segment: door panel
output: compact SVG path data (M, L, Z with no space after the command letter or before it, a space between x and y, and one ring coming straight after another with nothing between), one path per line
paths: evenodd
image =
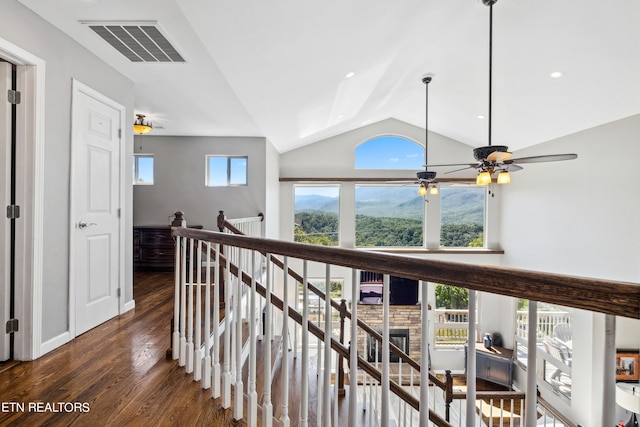
M12 77L11 64L4 62L0 62L0 172L1 176L0 187L0 212L2 216L2 226L0 226L0 274L2 274L0 289L0 341L0 362L10 359L10 335L5 333L5 326L10 317L11 280L10 275L10 257L11 221L7 217L5 213L6 206L11 205L11 132L12 128L11 121L11 105L8 101L6 95L11 86Z
M119 219L118 215L120 138L118 134L120 127L120 110L98 99L90 94L80 91L74 99L73 129L74 135L72 151L74 172L72 187L75 225L72 231L74 242L72 266L74 270L75 312L75 331L78 335L117 315L119 311L118 283L119 277Z

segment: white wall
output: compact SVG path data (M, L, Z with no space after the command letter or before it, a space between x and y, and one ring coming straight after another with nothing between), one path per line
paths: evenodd
M280 197L279 174L279 164L280 155L270 141L266 141L266 153L265 157L266 161L266 175L265 179L266 191L265 198L266 208L265 215L265 237L277 239L279 237L280 215L280 207L279 203Z
M134 214L133 219L134 225L160 225L169 223L168 217L177 211L184 211L188 224L199 224L210 230L217 230L217 218L219 210L223 210L228 218L256 217L260 212L266 213L266 142L264 138L246 137L198 137L145 135L135 137L134 151L154 155L154 185L135 185L133 192ZM248 185L228 187L205 187L206 155L248 156Z
M640 115L628 118L551 141L518 153L514 157L543 154L566 153L578 153L578 159L568 162L525 165L525 170L512 174L512 183L503 189L501 218L502 222L501 239L504 250L503 266L640 283L638 267L640 256L640 229L637 225L640 200L636 185L640 178L637 160L640 156ZM604 336L604 315L576 310L574 320L572 388L573 396L570 402L563 401L544 389L545 396L559 405L574 420L585 426L600 426L602 413L602 364ZM617 318L616 347L640 348L640 321ZM609 420L611 426L618 420Z
M78 44L14 0L3 0L1 4L0 21L0 36L32 54L46 61L44 184L44 236L42 332L42 342L46 342L62 335L69 330L69 214L71 109L72 79L76 79L126 107L127 111L126 145L122 151L130 160L132 149L133 98L134 88L132 82L111 68ZM126 236L125 271L126 282L124 288L126 301L132 300L132 234L129 230ZM132 214L129 205L122 208L128 231L131 227ZM130 174L127 173L125 200L130 201ZM127 170L131 170L131 163L128 159Z

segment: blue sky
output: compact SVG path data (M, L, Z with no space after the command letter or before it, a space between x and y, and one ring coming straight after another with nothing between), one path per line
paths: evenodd
M395 169L418 170L423 169L424 159L424 147L408 139L396 136L381 136L362 143L356 149L356 169Z

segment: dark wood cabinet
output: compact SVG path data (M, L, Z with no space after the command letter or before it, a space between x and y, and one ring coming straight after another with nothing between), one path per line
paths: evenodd
M134 271L173 271L175 260L175 242L171 234L171 226L145 225L147 226L135 226L133 232L133 249ZM192 225L188 228L202 229L202 225Z

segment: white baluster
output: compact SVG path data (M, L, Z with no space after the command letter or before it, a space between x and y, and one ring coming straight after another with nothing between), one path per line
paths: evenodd
M358 282L357 271L356 269L352 269L352 293L351 316L351 329L350 358L349 377L350 381L349 390L349 412L348 425L355 426L357 417L357 403L358 399L357 386L357 312L357 298L359 286Z
M309 358L309 349L308 314L309 308L308 291L308 271L307 260L303 260L303 307L301 331L302 333L302 348L301 383L300 414L299 427L308 427L308 407L309 393L308 380Z
M211 277L210 273L211 269L210 265L211 259L211 243L206 241L206 256L205 279L205 330L204 334L205 340L205 347L204 368L202 385L203 389L207 389L211 387L211 374L212 376L211 368L212 364L211 353Z
M325 290L325 315L324 358L324 367L323 406L322 417L324 425L326 426L330 425L331 415L331 396L330 392L331 384L331 337L332 333L331 304L331 299L329 294L330 288L330 265L326 263Z
M333 389L333 404L332 408L333 412L333 421L332 426L337 427L338 425L338 385L339 381L338 377L340 358L336 352L334 355L335 362L334 371L335 373Z
M250 298L250 306L247 314L247 318L249 322L250 356L248 387L248 416L247 423L249 427L257 427L257 410L258 400L256 388L256 343L258 332L256 329L256 276L257 272L256 265L256 253L252 250L252 272Z
M181 299L180 341L180 349L179 366L185 366L187 357L186 321L187 315L187 293L186 270L186 244L187 238L182 238L182 252L181 275Z
M297 322L293 322L293 337L294 335L293 344L293 358L297 360L298 348L298 326ZM299 286L297 281L295 283L294 290L293 309L299 312Z
M468 320L468 343L467 366L467 378L476 378L476 335L475 331L476 317L476 304L477 294L475 290L469 290L469 300L468 309L469 313ZM475 423L476 405L476 381L467 381L466 421L466 427L474 427Z
M420 419L420 426L424 426L428 425L429 419L429 413L428 409L429 405L429 381L429 348L428 311L428 297L429 283L425 281L422 281L421 316L421 324L422 328L421 335L421 345L420 388L420 409L419 413Z
M231 293L232 289L230 277L230 264L231 250L228 250L226 254L226 258L224 278L224 298L225 302L224 329L223 335L224 339L222 385L222 407L226 409L231 406L231 374L230 370L231 358L231 314L230 310L231 302Z
M215 284L213 300L213 340L212 373L212 398L218 398L221 394L221 368L219 360L220 350L220 337L219 324L220 320L219 316L220 312L220 302L219 298L220 290L222 285L220 277L220 245L215 243L214 281Z
M262 405L263 409L263 415L262 417L264 426L272 426L273 410L271 399L271 338L272 334L271 329L272 328L271 313L272 277L271 270L270 255L266 254L267 262L266 266L267 276L266 285L265 318L264 322L265 328L265 333L264 342L265 346L264 367L264 386L263 401Z
M241 314L242 308L242 290L243 280L242 282L243 272L242 267L244 264L243 256L244 250L239 249L238 254L238 276L236 282L234 317L236 329L235 331L236 341L235 339L236 346L235 350L236 362L236 379L234 391L234 419L239 420L243 418L243 400L244 396L242 374L242 348L243 344L242 333L242 318Z
M536 425L537 387L536 370L536 354L537 352L535 326L537 322L537 301L530 300L528 310L529 321L528 324L529 330L534 332L528 336L527 349L528 353L527 358L527 373L525 413L524 417L526 426L532 426Z
M288 286L289 279L288 268L288 257L284 257L284 262L283 269L284 273L283 282L283 307L282 314L283 318L282 325L282 334L283 344L281 364L281 381L282 385L281 408L280 423L281 427L289 427L290 423L290 420L288 412L289 394L289 366L288 343L288 325L289 321Z
M179 359L180 355L180 312L180 275L181 267L180 263L181 245L181 237L176 235L175 258L175 279L174 302L173 334L172 337L172 357L174 360Z
M390 372L389 367L389 302L390 297L389 286L389 275L383 275L383 320L382 343L382 367L381 390L382 403L381 414L381 427L389 427L390 414L389 407L389 386L390 388L389 375Z
M197 268L197 275L195 291L196 291L196 308L195 331L195 343L193 356L194 358L194 381L201 381L202 371L201 336L202 332L201 328L202 320L201 306L202 302L201 289L202 278L201 271L202 270L201 263L202 240L197 240L197 259L195 267Z
M188 313L187 336L186 361L186 365L185 369L187 373L193 373L193 354L194 350L193 337L193 296L194 298L193 289L193 261L194 239L190 238L189 241L189 274L188 297Z
M317 340L317 367L318 377L317 398L316 400L317 404L316 411L317 427L322 427L322 416L324 388L324 374L325 370L322 362L323 342L319 337ZM317 312L318 326L320 327L322 311L321 310L320 298L318 298L318 308Z

